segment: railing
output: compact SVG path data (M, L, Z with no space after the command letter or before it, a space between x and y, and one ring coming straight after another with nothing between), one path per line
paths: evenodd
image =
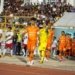
M24 25L24 22L29 21L31 17L32 18L34 16L0 16L0 27L1 25L4 29L5 28L9 26L15 26Z

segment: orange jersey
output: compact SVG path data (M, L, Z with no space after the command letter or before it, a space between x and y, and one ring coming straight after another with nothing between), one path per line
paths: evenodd
M48 35L47 44L47 48L51 46L53 39L54 35L54 31L50 29L48 31Z
M70 37L66 37L66 49L71 49L72 47L72 39Z
M73 40L72 41L72 50L75 50L75 39Z
M27 46L28 50L33 51L34 51L37 43L37 37L38 27L34 26L30 26L25 30L27 30L28 36L28 42Z
M52 30L48 30L48 39L53 39L54 35L54 31Z
M26 29L28 34L28 39L31 40L36 40L37 38L38 27L34 26L30 26Z
M72 55L75 56L75 39L73 39L72 42Z
M62 50L66 50L66 36L62 36L62 34L59 39L59 50L61 51Z

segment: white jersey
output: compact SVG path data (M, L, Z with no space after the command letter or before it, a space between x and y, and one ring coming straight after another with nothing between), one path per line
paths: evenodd
M13 33L12 31L8 32L10 31L6 32L6 43L8 44L12 43L12 39Z
M23 43L26 44L27 44L28 40L28 35L27 32L24 36L23 41L24 39Z
M54 40L52 44L52 48L55 47L57 47L57 40Z
M0 28L0 34L4 33L3 32L2 28L1 30Z

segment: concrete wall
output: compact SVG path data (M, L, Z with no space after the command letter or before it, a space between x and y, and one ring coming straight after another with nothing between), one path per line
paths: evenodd
M67 4L68 3L75 7L75 0L67 0Z
M72 37L73 37L74 32L75 34L75 29L71 29L67 28L69 29L61 28L56 28L55 31L55 35L58 39L59 35L60 37L61 31L66 31L64 32L72 34L71 38Z
M34 5L34 3L36 4L39 3L40 4L44 1L42 0L30 0L30 3L31 1Z
M31 1L29 0L24 0L24 3L29 3Z
M4 0L0 0L0 15L1 13L2 12L3 12Z

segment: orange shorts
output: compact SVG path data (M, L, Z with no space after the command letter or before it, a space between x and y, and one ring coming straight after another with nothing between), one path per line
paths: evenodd
M75 45L73 46L72 47L72 55L75 56Z
M60 45L59 47L59 51L65 51L66 49L65 45Z
M27 49L31 51L34 51L36 47L36 41L30 40L29 40L27 45Z
M47 44L47 49L51 49L51 44L53 43L48 41Z
M8 48L12 49L13 45L12 43L8 44L6 43L5 47Z

